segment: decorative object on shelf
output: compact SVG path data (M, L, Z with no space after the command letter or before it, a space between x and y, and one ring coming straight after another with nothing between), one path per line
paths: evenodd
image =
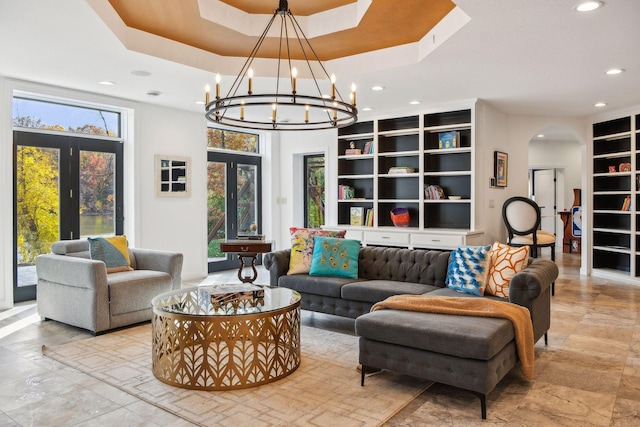
M503 152L495 151L494 154L494 167L495 187L507 187L508 165L508 154Z
M358 155L362 154L361 149L354 148L350 148L345 150L345 155Z
M190 196L190 158L188 157L165 155L155 155L156 173L156 195L167 197L186 197Z
M408 227L410 222L410 215L408 209L404 208L394 208L390 213L393 224L397 227Z
M354 193L354 188L350 186L344 185L339 185L339 190L338 199L341 200L349 200L354 199L355 194Z
M449 198L447 199L454 200L461 200L462 197L461 196L451 195L447 197Z
M631 171L631 163L627 162L625 162L619 164L619 171L622 172L627 172Z
M444 190L441 186L437 185L426 185L425 188L425 199L432 200L441 200L446 198Z
M350 225L355 226L362 226L364 223L364 208L362 207L351 207L350 210Z
M209 87L206 88L206 118L214 123L243 128L261 130L312 130L344 127L357 122L356 93L355 83L351 85L350 101L345 102L336 87L335 75L330 76L295 18L289 9L287 0L280 0L279 5L238 74L225 97L220 97L220 74L216 76L215 99L210 102ZM280 17L279 39L267 42L279 42L279 51L275 73L275 91L271 93L253 93L253 71L251 66L277 17ZM301 70L300 76L310 78L313 88L317 89L317 94L302 94L297 91L298 70L290 64L297 62L307 67ZM331 91L328 98L324 97L321 83L315 77L319 74L324 74L331 84L324 92ZM291 92L280 92L280 82L290 79L291 85ZM238 94L239 88L247 77L247 94ZM281 69L285 74L281 76Z
M616 171L616 167L615 165L612 165L608 166L608 169L609 173L615 173Z
M457 148L459 145L460 132L451 131L449 132L442 132L438 134L439 147L440 149Z

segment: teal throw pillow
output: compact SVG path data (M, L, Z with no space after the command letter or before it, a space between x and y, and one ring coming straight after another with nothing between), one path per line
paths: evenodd
M309 274L319 276L335 276L351 278L358 278L358 261L360 246L360 241L355 240L327 237L314 237L314 248L311 267Z
M487 280L489 255L490 255L491 245L485 246L461 246L451 252L447 271L446 284L450 289L475 295L483 296Z

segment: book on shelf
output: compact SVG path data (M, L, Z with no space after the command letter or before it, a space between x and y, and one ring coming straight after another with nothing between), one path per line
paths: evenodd
M353 187L346 185L339 185L339 190L338 199L341 200L350 200L354 199L355 193L355 191Z
M358 155L362 154L362 153L361 149L357 148L350 148L345 150L345 155Z
M265 239L265 236L262 234L242 234L237 236L237 240L248 240L261 241Z
M399 166L395 166L397 167L391 167L388 172L388 174L393 175L397 175L413 173L415 169L411 167Z
M630 211L631 205L631 196L627 195L629 196L626 196L623 202L621 209L623 211Z
M350 210L350 225L355 226L362 226L364 223L364 208L362 207L351 207Z
M425 188L425 199L432 200L440 200L445 199L445 195L444 191L442 187L438 185L426 185Z
M460 133L455 131L451 131L447 132L442 132L438 134L439 146L440 149L455 148L459 147L459 143Z
M362 151L362 154L373 154L373 141L371 140L366 142Z
M364 225L370 227L374 226L373 225L373 209L367 209L366 212L365 221Z

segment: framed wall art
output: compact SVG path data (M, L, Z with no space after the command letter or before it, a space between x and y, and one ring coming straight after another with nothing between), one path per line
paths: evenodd
M508 154L503 152L495 151L494 154L494 165L495 187L507 187L508 165Z
M156 195L166 197L186 197L190 196L190 158L186 157L167 155L155 155L156 181Z

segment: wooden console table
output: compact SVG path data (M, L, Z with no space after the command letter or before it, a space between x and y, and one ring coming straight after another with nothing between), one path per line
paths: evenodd
M258 273L255 264L258 254L271 252L272 248L272 241L256 240L228 240L220 243L220 250L225 253L237 253L240 264L238 275L239 280L243 283L252 283L256 280ZM245 276L242 271L249 266L251 267L253 274L250 276ZM245 260L251 261L247 264Z

